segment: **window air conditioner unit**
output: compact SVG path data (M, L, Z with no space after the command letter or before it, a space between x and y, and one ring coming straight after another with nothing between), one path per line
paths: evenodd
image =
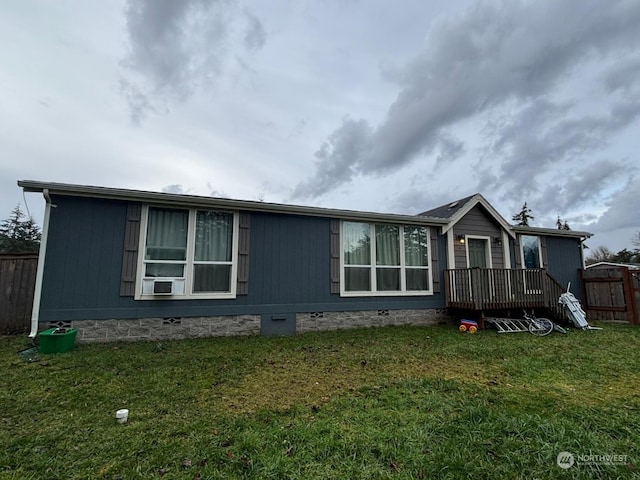
M142 278L142 296L180 296L185 294L185 290L186 278L179 278L165 277L157 278L151 277L151 278Z
M174 280L153 280L153 295L172 295L175 293L174 288L175 283Z

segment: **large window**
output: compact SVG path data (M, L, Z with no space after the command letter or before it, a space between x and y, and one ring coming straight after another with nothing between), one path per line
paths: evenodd
M229 212L195 209L175 209L155 207L149 207L146 211L146 228L144 232L141 265L141 285L139 290L142 298L156 298L158 281L172 287L163 292L178 298L227 298L235 296L237 241L235 214Z
M542 268L543 266L541 254L540 241L538 236L523 235L520 237L522 260L523 268L530 269L535 269Z
M342 222L342 294L347 295L409 295L430 294L429 233L427 227L351 222Z

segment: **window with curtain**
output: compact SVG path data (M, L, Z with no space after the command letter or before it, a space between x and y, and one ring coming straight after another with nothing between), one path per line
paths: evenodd
M371 288L371 253L370 230L369 224L349 222L343 223L343 236L344 266L345 283L347 291L369 291Z
M184 277L187 253L188 220L189 212L184 210L178 210L150 208L148 213L147 232L147 237L145 249L145 277Z
M185 280L187 287L186 296L193 294L199 296L210 294L213 298L217 294L228 294L233 291L234 261L237 255L234 249L234 213L208 210L182 209L174 209L155 207L149 207L147 212L146 231L143 264L143 277L147 279L160 278L180 278Z
M404 227L405 270L406 280L406 289L409 291L426 291L430 290L429 274L429 237L427 227Z
M210 211L197 211L196 219L194 269L193 292L230 292L230 286L232 262L232 244L233 214Z
M527 269L533 269L542 268L541 249L539 236L522 235L520 238L523 264L523 267Z
M392 225L375 225L376 265L376 282L377 290L382 291L400 291L401 287L400 272L401 274L400 255L400 237L399 235L400 227Z
M429 241L428 228L419 226L406 226L386 224L373 224L357 222L342 222L343 292L347 294L380 294L384 295L423 294L430 294L429 267Z

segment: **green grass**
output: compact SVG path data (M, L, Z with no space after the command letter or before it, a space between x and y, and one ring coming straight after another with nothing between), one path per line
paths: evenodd
M65 354L43 355L29 363L17 354L29 346L24 337L0 337L0 359L3 376L0 391L0 478L22 479L243 478L391 478L395 479L464 478L632 478L640 475L640 328L606 325L604 331L580 332L539 338L526 334L500 335L492 331L464 335L451 327L367 329L313 334L287 338L216 338L156 343L84 344ZM558 468L555 457L564 450L577 455L627 455L627 464L582 463L565 470ZM115 410L129 408L129 423L122 425L115 423Z

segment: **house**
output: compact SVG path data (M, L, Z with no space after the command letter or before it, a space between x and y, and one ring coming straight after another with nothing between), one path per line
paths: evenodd
M442 234L446 236L447 264L445 274L447 306L451 309L472 310L481 312L530 308L542 308L552 317L563 319L565 314L557 300L570 284L572 292L579 299L582 295L580 271L584 268L583 241L593 234L586 232L509 225L481 194L477 194L419 214L424 216L445 219L449 222L442 229Z
M590 233L517 227L510 226L479 193L416 216L353 211L25 180L17 183L27 192L42 192L46 202L40 258L34 298L31 336L50 326L71 326L78 329L80 341L177 338L218 335L289 334L329 329L398 324L430 325L446 321L455 309L481 312L524 307L552 309L558 298L551 299L552 287L562 289L568 281L578 283L582 260L582 242Z

